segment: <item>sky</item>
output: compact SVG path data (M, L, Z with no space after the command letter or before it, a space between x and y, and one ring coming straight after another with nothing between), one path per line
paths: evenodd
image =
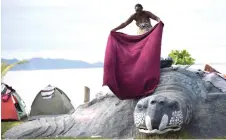
M28 59L33 57L54 58L61 58L75 60L83 60L91 63L100 61L103 62L106 45L110 30L127 20L130 15L134 13L134 8L135 4L139 3L143 5L144 9L150 11L160 17L164 24L161 53L162 57L166 57L169 52L173 49L187 49L196 60L197 63L226 62L226 7L226 0L1 0L1 56L4 58ZM136 35L137 28L133 21L129 26L119 31L127 34ZM152 21L152 25L156 25L156 21Z

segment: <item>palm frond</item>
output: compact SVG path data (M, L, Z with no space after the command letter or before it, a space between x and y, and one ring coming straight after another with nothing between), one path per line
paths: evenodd
M17 65L19 65L30 62L27 60L21 60L23 61L14 62L16 63L9 64L2 62L1 65L1 78L3 78L9 70L16 66Z

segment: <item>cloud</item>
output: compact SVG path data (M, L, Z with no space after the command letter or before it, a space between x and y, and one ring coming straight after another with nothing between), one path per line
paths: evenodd
M106 43L110 30L126 20L134 11L134 4L141 3L145 9L151 11L160 17L165 24L163 38L162 55L166 55L172 49L188 49L201 61L208 61L212 59L220 59L225 56L216 55L212 58L207 56L213 55L213 51L225 51L226 43L225 39L226 33L226 17L222 14L226 13L224 6L226 3L224 0L182 0L126 0L122 1L116 0L112 1L100 0L83 0L81 1L69 0L2 0L2 56L7 58L40 57L44 57L78 59L88 61L103 61ZM137 27L133 23L121 31L130 34L136 34ZM205 55L196 55L197 48L203 51L207 49L211 51L206 51ZM153 21L153 24L157 23Z

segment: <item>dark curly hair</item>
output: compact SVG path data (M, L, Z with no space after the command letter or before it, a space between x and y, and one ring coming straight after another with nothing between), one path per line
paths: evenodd
M141 7L143 10L143 6L142 5L138 3L138 4L135 5L135 9L137 7Z

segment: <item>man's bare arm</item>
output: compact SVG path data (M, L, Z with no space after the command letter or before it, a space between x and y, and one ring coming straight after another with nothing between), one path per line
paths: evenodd
M145 11L151 19L156 20L158 22L160 22L160 18L149 11Z
M134 14L130 16L128 20L127 18L127 21L121 24L117 27L112 30L112 31L116 31L126 27L128 25L134 20L135 14Z

